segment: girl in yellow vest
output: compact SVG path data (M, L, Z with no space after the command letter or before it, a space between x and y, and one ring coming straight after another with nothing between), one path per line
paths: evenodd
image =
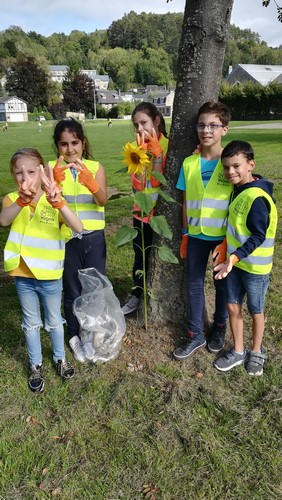
M58 159L49 163L53 168L54 178L61 188L64 197L72 210L82 221L84 229L81 235L67 230L65 236L67 241L63 279L64 301L64 310L70 339L69 343L76 360L80 362L91 361L95 353L91 350L86 352L81 342L79 324L72 308L74 300L81 295L81 286L78 276L78 270L86 268L95 267L100 273L105 274L106 248L104 231L105 223L105 214L104 209L107 199L106 177L105 172L101 164L93 159L88 141L84 133L82 125L74 119L70 118L60 121L56 124L53 137ZM90 349L90 342L86 346Z
M234 343L234 348L226 352L214 362L214 366L221 372L229 371L234 367L245 363L248 374L252 376L259 376L263 374L263 368L266 356L262 347L262 341L265 323L263 310L273 258L274 248L274 241L277 225L277 210L272 197L273 185L258 175L254 176L252 172L255 166L253 149L249 143L240 140L230 142L224 149L221 156L226 178L234 188L229 209L226 237L227 241L227 260L215 267L216 274L215 278L219 280L226 278L227 286L227 292L226 301ZM243 331L242 302L246 294L248 310L252 318L252 346L248 356L244 346Z
M4 251L4 268L15 280L15 284L23 315L22 328L24 332L28 350L30 365L28 384L29 388L35 393L41 393L44 389L44 382L40 336L40 329L42 325L39 298L41 298L45 319L45 329L49 333L53 348L53 357L56 369L63 379L68 379L74 377L74 369L65 357L63 320L61 313L62 278L65 248L65 241L61 231L62 223L67 224L75 231L79 233L83 230L82 223L70 210L52 178L52 169L48 178L45 174L42 166L44 162L37 150L29 148L22 148L13 155L10 163L11 171L18 185L18 191L10 193L3 198L3 210L0 215L0 226L12 225ZM46 192L41 188L42 181Z
M141 102L135 108L132 114L132 122L136 130L136 142L132 144L141 146L143 149L151 153L153 158L150 167L152 171L157 171L163 173L165 165L166 157L168 146L168 140L164 117L154 104L147 102ZM133 274L134 287L128 297L122 309L124 316L133 312L138 308L139 301L142 294L143 276L138 271L143 271L143 258L141 248L141 223L140 208L135 204L133 208L133 227L137 229L138 233L133 242L134 257ZM133 192L142 191L151 194L154 206L156 205L160 183L152 176L148 175L148 168L144 168L144 174L131 174L132 187ZM143 218L144 239L145 251L145 269L147 272L149 258L153 235L153 231L149 223L150 219L154 212L154 208L149 215Z

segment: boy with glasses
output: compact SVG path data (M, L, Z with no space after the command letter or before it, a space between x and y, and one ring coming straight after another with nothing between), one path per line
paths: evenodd
M230 111L223 103L216 101L210 101L202 105L198 113L196 127L200 143L200 152L192 155L185 159L181 168L178 180L177 187L183 191L183 205L182 216L183 220L182 239L180 250L180 256L187 259L188 298L189 316L187 340L172 353L176 360L184 360L190 357L195 351L206 346L206 341L204 333L204 324L205 304L204 287L207 264L211 251L217 263L222 262L221 255L224 254L226 226L229 201L233 186L225 179L223 168L220 159L222 150L221 139L227 134L230 117ZM226 289L224 281L214 279L215 291L215 309L213 325L208 341L208 350L213 353L219 353L223 348L225 339L227 314L226 307Z

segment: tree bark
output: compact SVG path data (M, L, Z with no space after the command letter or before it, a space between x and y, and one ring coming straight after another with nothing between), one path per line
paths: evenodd
M171 127L169 148L165 173L168 184L165 190L179 203L167 203L159 197L157 212L166 216L169 225L173 232L173 238L170 243L155 235L153 245L164 243L171 247L173 252L179 259L179 265L165 263L159 260L156 247L152 248L148 278L148 286L152 293L148 303L148 311L149 319L161 323L171 322L178 325L187 322L187 295L185 263L179 258L179 248L181 240L182 219L181 215L182 193L176 187L179 171L184 159L192 153L197 143L196 125L195 118L199 108L205 101L218 99L225 50L228 36L233 0L186 0L185 10L179 51L178 74Z

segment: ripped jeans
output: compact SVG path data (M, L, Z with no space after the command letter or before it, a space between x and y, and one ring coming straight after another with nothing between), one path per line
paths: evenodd
M61 315L62 279L54 280L38 280L33 278L15 277L15 283L17 292L23 315L22 329L24 333L31 365L37 365L42 363L42 353L40 337L40 328L43 326L41 318L40 305L40 298L42 303L44 312L44 324L45 330L49 333L53 348L53 360L57 361L65 358L64 341L64 329L63 325L65 322Z

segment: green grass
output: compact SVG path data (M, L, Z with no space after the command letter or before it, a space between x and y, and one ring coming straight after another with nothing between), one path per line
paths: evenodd
M0 353L0 498L6 500L59 498L64 500L81 499L109 500L146 498L145 484L152 483L150 499L184 500L282 499L281 426L281 346L282 318L281 305L282 235L279 221L274 267L267 299L265 343L269 355L264 376L256 380L249 377L242 366L227 374L218 374L212 366L213 357L205 351L197 353L192 360L183 364L172 361L170 352L178 341L180 332L172 326L159 329L154 326L145 333L136 319L128 319L126 336L119 358L103 365L77 365L77 377L68 384L62 384L52 366L50 341L43 331L42 337L46 382L45 394L36 398L27 390L26 377L27 354L21 328L21 312L12 282L1 270L0 277L1 348ZM122 166L121 153L124 143L133 139L134 135L130 122L115 121L109 130L104 122L86 122L85 128L95 155L105 168L109 186L123 193L131 192L128 175L115 173ZM131 285L132 252L130 246L117 250L114 245L114 234L121 223L130 219L131 196L120 196L107 203L107 271L118 297L123 298ZM9 158L17 148L29 145L39 149L46 160L54 157L52 146L53 122L45 122L40 134L35 123L11 124L8 133L0 133L1 158L0 175L0 197L15 187L9 172ZM282 176L280 171L281 143L282 130L254 130L232 129L232 123L224 144L233 139L241 138L252 143L256 154L257 172L275 181L275 195L280 215L282 202ZM8 230L1 228L0 245L3 250Z

